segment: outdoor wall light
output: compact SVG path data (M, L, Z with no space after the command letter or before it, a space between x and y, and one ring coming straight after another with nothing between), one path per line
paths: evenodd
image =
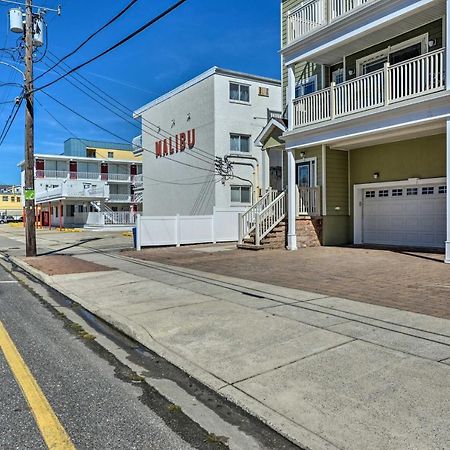
M380 177L380 173L379 172L375 172L373 175L374 180L375 179L378 179Z
M300 151L300 157L301 159L305 159L306 155L306 152L302 151L301 153Z
M352 69L348 70L348 74L351 76L353 76L355 72L353 71L355 70Z
M430 47L434 47L436 44L436 39L430 39L428 42L428 46Z

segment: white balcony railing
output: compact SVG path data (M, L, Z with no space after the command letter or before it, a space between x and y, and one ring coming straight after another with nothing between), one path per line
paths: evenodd
M367 3L375 0L306 0L301 3L299 7L293 10L288 12L287 19L287 43L289 44L295 41L304 35L321 26L331 22L349 13Z
M120 202L127 203L131 202L131 195L129 194L110 194L109 197L109 202Z
M430 94L445 89L444 48L392 66L387 63L383 69L351 80L337 85L333 83L330 87L293 100L293 127L298 128L308 125L333 119L407 100L413 98Z
M48 189L36 193L36 201L37 203L63 199L85 199L89 201L93 199L104 199L108 197L109 190L108 186L94 187L83 189L77 186L72 186L64 184L55 188Z
M119 181L130 182L131 178L136 177L129 174L99 173L101 172L71 172L67 171L47 170L35 170L36 178L54 178L86 180L94 180L115 181Z
M321 216L321 200L320 187L298 187L297 207L297 211L298 215L303 216Z
M108 173L107 175L108 181L130 181L131 174L120 174Z

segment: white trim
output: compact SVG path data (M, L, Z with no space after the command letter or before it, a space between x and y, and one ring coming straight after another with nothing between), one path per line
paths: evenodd
M327 162L327 156L326 154L327 148L325 144L322 144L322 216L326 216L327 214L327 179L326 181L327 175L327 170L326 166Z
M303 61L313 60L317 59L317 55L325 51L329 51L334 47L343 45L347 42L351 41L358 36L363 36L367 34L372 33L382 28L386 23L399 21L402 20L402 16L407 16L435 2L435 0L421 0L389 14L375 21L371 21L367 24L323 44L303 53L299 56L294 57L290 59L286 57L284 64L287 66ZM294 48L298 45L297 41L282 49L283 55L290 50Z
M447 177L447 233L445 247L445 262L450 264L450 120L448 120L446 124L446 156L447 166L446 171ZM447 11L450 11L450 0L447 0Z
M420 179L416 178L397 181L372 183L359 184L355 184L353 188L354 197L353 206L353 222L354 226L353 235L353 240L354 244L359 245L363 243L362 233L363 229L363 189L374 189L386 187L392 187L405 185L412 186L418 186L430 184L438 184L448 182L447 177L440 177L438 178L428 178Z
M290 150L287 152L288 166L288 236L288 242L287 249L293 251L297 250L296 221L297 190L296 181L296 165L295 161L294 150Z
M270 120L263 129L254 142L256 146L264 146L264 145L261 141L266 138L270 134L273 127L277 128L284 133L287 129L287 127L282 123L278 120L272 117Z

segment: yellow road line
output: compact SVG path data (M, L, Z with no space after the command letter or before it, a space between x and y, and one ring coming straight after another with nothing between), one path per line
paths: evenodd
M75 448L70 438L58 419L32 374L21 356L4 326L0 320L0 347L13 374L27 401L44 440L49 449L62 449L67 450Z

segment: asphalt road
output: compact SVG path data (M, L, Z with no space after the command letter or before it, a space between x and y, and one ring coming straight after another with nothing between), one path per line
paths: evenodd
M76 448L84 449L185 449L205 447L205 431L181 414L179 420L172 420L169 427L156 411L151 408L152 399L144 401L144 390L140 381L131 381L129 372L115 365L95 349L91 343L81 338L53 311L40 302L38 298L1 268L0 273L0 320L54 412ZM37 424L36 417L41 413L38 408L31 408L16 379L18 369L8 363L5 351L6 345L0 338L0 378L1 382L0 397L0 449L36 449L47 448Z

